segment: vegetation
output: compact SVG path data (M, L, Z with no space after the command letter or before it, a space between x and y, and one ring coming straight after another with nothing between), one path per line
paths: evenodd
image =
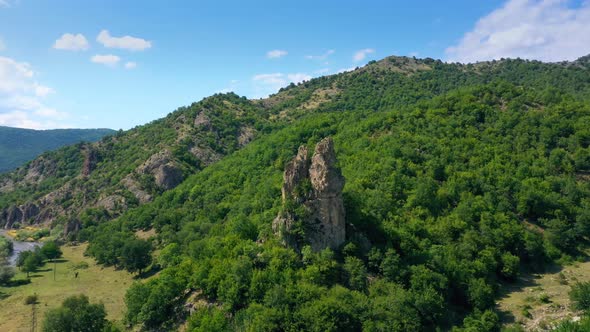
M109 129L79 129L45 130L42 131L7 127L0 126L0 173L10 171L43 153L48 151L57 149L63 146L77 143L82 141L93 142L98 140L108 134L114 133L114 131Z
M18 271L9 287L0 284L0 293L3 297L0 301L0 331L31 330L31 307L25 304L26 298L36 293L37 297L37 321L38 331L41 328L44 316L49 309L58 308L66 298L83 294L88 296L90 303L103 303L107 314L106 318L122 329L124 326L121 322L125 311L124 300L126 290L134 281L134 276L123 270L116 270L111 267L105 267L98 265L90 258L83 255L87 245L65 246L61 248L63 252L62 258L32 274L30 279L26 279L26 273ZM55 279L53 268L56 264Z
M500 321L493 309L499 281L509 282L517 277L520 268L541 269L550 260L579 255L585 234L569 230L585 228L584 209L590 196L588 182L578 180L575 173L586 170L585 165L574 163L576 156L586 149L584 128L576 124L589 115L584 105L565 95L546 103L546 93L501 83L460 90L410 108L379 112L344 112L311 115L246 147L197 174L152 203L127 213L117 221L86 231L95 234L90 246L101 246L136 229L155 227L160 246L180 246L178 264L167 266L155 280L129 288L126 299L128 322L154 328L170 326L181 316L184 290L199 290L208 301L220 304L215 310L202 308L189 320L196 329L219 323L221 316L234 318L223 323L233 329L258 330L288 329L321 330L427 330L439 326L462 325L465 330L494 330ZM342 171L346 179L345 196L347 219L355 230L343 252L295 252L276 243L269 224L279 210L282 165L294 155L299 143L313 143L330 134L334 138Z
M82 230L72 238L91 241L86 252L102 264L139 272L149 266L155 248L160 255L154 260L163 269L147 282L135 282L125 293L125 322L143 330L170 330L186 320L189 328L198 331L233 330L256 331L419 331L423 330L492 331L499 329L500 318L495 310L500 285L514 283L523 271L542 271L549 263L570 261L583 255L590 232L590 130L590 78L589 70L572 65L510 60L472 65L446 64L431 59L415 60L391 57L350 73L321 78L285 89L265 101L249 101L232 94L217 95L172 113L166 118L101 142L103 162L81 186L88 186L87 195L72 194L63 202L80 208L81 214L68 216L61 223L80 218ZM270 225L281 209L281 184L284 167L302 144L312 146L327 135L333 137L342 173L346 179L344 191L348 239L343 248L314 252L307 246L298 251L280 245ZM115 221L105 222L119 215L95 208L87 209L83 200L102 191L114 194L121 179L157 150L171 147L190 177L177 187L165 192L151 185L150 177L137 178L155 199L144 205L134 202ZM189 129L192 141L177 142L177 131L207 108L213 130ZM188 150L203 143L221 159L204 168ZM0 198L0 204L13 204L41 194L37 189L14 191ZM243 148L236 140L245 123L256 129L257 138ZM136 231L155 229L154 241L138 239ZM537 299L548 306L552 299L547 293ZM62 179L43 188L50 191Z
M103 304L90 304L87 296L83 295L69 297L63 301L62 306L58 308L52 309L46 312L42 327L42 331L47 332L71 332L82 331L95 332L112 331L110 322L106 321L106 312Z
M589 312L590 308L590 282L584 282L582 283L577 283L571 286L571 290L569 294L572 303L575 309L580 311Z

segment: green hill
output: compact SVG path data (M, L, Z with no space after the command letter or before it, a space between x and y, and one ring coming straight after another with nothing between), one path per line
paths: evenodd
M266 99L248 100L233 94L215 95L171 113L167 117L92 144L70 147L43 156L22 169L0 178L2 225L38 223L64 228L67 240L90 241L87 253L103 264L139 272L147 267L157 276L131 286L127 292L125 322L143 330L173 330L186 323L191 331L429 331L433 330L494 331L500 327L494 304L502 284L515 282L521 271L542 271L548 264L582 257L590 234L590 71L585 60L553 64L520 60L506 60L468 65L444 63L436 60L390 57L350 72L316 79L291 86ZM346 239L335 248L312 251L306 239L323 234L309 226L316 212L310 201L343 197ZM315 152L309 174L287 193L282 179L296 178L293 159L303 144L310 151L327 136L333 138L336 162ZM324 170L324 188L332 188L330 174L341 174L346 181L342 194L320 196L315 177ZM276 217L291 218L287 229L272 229ZM280 234L286 232L299 243L285 246ZM152 247L158 250L153 264L148 267ZM153 234L148 244L135 234Z
M0 126L0 173L10 171L35 158L45 152L57 149L66 145L74 144L82 141L93 142L98 140L106 135L114 133L114 131L109 129L70 129L48 130L34 130L8 127Z

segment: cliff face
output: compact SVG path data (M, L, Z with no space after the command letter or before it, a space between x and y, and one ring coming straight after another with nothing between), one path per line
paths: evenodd
M302 146L293 160L287 164L284 174L284 181L282 189L283 209L273 222L273 230L281 239L285 245L298 249L302 245L309 244L315 252L327 248L336 249L345 242L345 212L342 197L342 190L344 186L344 179L336 165L336 158L332 138L325 138L317 144L311 160L307 158L308 152L306 147Z

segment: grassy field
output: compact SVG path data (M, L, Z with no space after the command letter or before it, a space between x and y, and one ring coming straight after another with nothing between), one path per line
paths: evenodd
M555 266L545 273L541 274L524 274L517 283L504 285L502 287L503 294L498 302L497 307L501 314L504 325L518 324L524 327L526 331L547 330L558 321L565 319L571 319L579 315L570 308L569 294L570 286L576 282L590 281L590 261L578 262L568 266L562 267Z
M91 302L102 302L105 306L110 320L121 321L124 311L124 295L127 289L134 281L133 276L123 270L116 270L112 267L104 268L95 264L93 259L83 256L86 245L62 247L63 257L56 264L55 282L54 277L54 263L48 263L37 272L31 274L31 283L22 285L9 287L0 287L0 331L30 331L32 309L30 305L25 305L24 301L26 297L35 293L38 295L37 314L37 323L40 327L46 310L60 305L63 300L69 296L83 293L89 297ZM88 264L88 268L79 270L78 278L74 277L73 265L84 261ZM26 274L19 272L15 279L26 279Z

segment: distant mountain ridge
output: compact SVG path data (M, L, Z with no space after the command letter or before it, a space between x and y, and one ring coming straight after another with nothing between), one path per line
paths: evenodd
M4 172L12 170L37 157L44 152L57 149L64 146L73 144L84 141L87 142L94 142L109 134L116 132L111 129L71 129L37 130L0 126L0 172Z

